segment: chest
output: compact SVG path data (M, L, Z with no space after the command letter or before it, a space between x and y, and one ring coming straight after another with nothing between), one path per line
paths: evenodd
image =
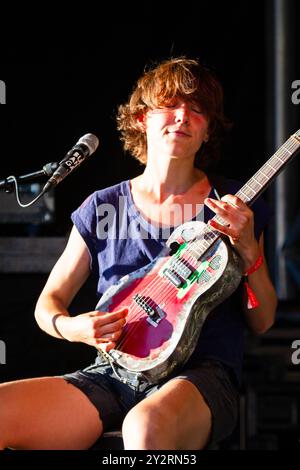
M198 215L203 211L204 201L208 194L202 195L195 195L191 197L182 196L171 198L163 203L159 203L138 194L134 194L134 202L141 215L147 220L153 224L163 227L180 225L192 219Z

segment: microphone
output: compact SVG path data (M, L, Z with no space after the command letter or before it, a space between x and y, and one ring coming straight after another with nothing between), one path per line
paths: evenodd
M45 185L42 191L43 194L53 188L65 178L69 174L73 171L85 161L90 155L94 153L97 148L99 144L99 140L95 135L88 133L81 137L75 145L66 155L63 160L60 161L58 167Z

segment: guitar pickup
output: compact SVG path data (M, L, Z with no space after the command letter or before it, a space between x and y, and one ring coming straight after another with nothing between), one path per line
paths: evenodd
M178 288L182 285L182 280L180 276L177 273L170 269L166 269L164 272L164 276L174 285Z
M187 263L180 259L175 259L164 272L164 276L174 285L178 288L182 286L182 285L189 277L192 273L193 272L191 268Z

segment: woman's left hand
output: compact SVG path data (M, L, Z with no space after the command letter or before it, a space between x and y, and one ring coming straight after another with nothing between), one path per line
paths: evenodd
M225 195L221 200L217 200L209 198L205 199L204 203L224 221L224 225L221 224L212 219L208 223L211 227L228 236L232 245L239 254L244 262L243 271L245 272L255 262L259 255L259 246L254 233L254 215L252 210L240 199L233 195Z

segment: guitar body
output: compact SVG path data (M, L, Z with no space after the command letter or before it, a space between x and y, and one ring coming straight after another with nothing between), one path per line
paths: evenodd
M195 348L204 322L208 314L219 304L232 294L239 284L241 279L240 258L223 239L218 238L199 259L192 247L204 237L206 224L199 222L188 222L177 228L170 237L163 253L148 265L121 278L119 282L107 290L98 303L96 309L111 312L127 306L129 311L122 335L115 348L104 354L108 359L118 366L138 375L142 374L153 383L157 383L168 376L176 368L183 365L190 357ZM176 240L179 247L174 255L170 255L170 247Z

